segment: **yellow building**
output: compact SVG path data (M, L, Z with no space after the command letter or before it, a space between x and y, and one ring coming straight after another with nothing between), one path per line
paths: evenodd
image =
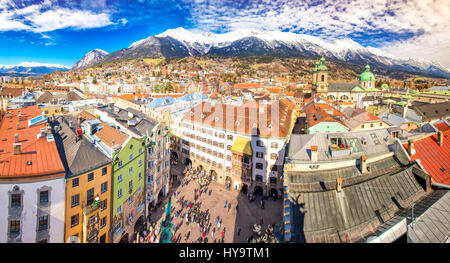
M111 185L112 171L111 160L108 158L82 134L79 121L76 117L69 115L57 117L53 124L55 131L55 140L57 144L61 159L64 165L66 173L66 184L65 225L64 242L97 243L108 243L110 239L109 234L110 227L111 203Z

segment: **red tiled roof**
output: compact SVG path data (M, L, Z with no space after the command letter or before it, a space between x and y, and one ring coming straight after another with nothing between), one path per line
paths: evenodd
M332 122L336 122L346 127L346 125L341 121L336 118L338 116L343 116L343 113L342 113L334 108L327 104L319 103L313 103L304 108L304 112L305 112L309 128L310 127L312 127L321 122L328 121ZM330 114L332 111L333 115Z
M233 85L234 88L257 88L261 87L261 85L257 83L238 83Z
M3 87L5 88L0 87L0 97L16 97L21 96L24 90L23 88L11 88Z
M433 182L450 185L450 128L445 123L434 126L440 127L438 129L444 132L443 145L439 147L438 143L437 134L432 135L414 142L415 154L411 156L411 161L419 159L426 172L430 174ZM404 148L408 151L408 145L404 143Z
M3 150L0 154L0 179L14 179L40 176L57 176L64 175L64 168L59 156L55 141L50 142L44 137L38 139L37 136L40 132L40 129L46 127L45 123L38 125L28 127L29 120L42 114L42 112L37 105L24 108L7 111L10 113L10 117L5 117L0 124L0 149ZM21 154L14 154L13 144L15 140L15 133L18 134L21 145ZM18 116L19 110L22 115L20 122ZM19 123L19 131L15 126ZM31 161L31 165L26 163Z
M295 104L286 99L282 99L271 104L263 104L251 102L240 106L225 104L217 104L213 105L209 102L205 102L195 107L184 115L185 119L205 125L234 131L240 133L252 135L253 125L255 121L259 132L259 136L269 136L286 137L289 132L291 124L291 117ZM279 115L273 117L272 121L272 113ZM237 121L239 124L235 125Z
M152 94L151 97L153 98L168 97L177 98L182 97L186 94L182 93L180 94Z
M137 96L138 99L140 99L147 96L149 94L124 94L119 96L120 98L128 101L133 100L135 100Z

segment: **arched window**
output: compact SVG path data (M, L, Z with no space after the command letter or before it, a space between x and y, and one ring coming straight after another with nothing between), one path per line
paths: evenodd
M324 82L325 75L321 75L321 81Z

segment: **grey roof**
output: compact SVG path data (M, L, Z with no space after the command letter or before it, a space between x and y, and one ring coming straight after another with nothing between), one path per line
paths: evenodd
M419 106L415 106L413 107L415 111L419 113L422 117L422 120L425 121L428 119L436 119L441 117L445 118L449 116L450 116L450 101L445 102L430 104L424 104Z
M390 145L394 144L395 140L391 135L386 128L382 128L378 129L351 132L341 133L320 133L300 135L301 134L292 134L288 147L286 158L290 161L296 162L297 161L301 162L310 161L310 152L311 146L318 146L318 161L330 161L342 159L352 159L360 157L362 154L369 156L382 154L391 151ZM355 139L354 146L355 151L349 155L335 156L330 154L330 139L338 137L344 138L348 141L350 139ZM363 145L363 139L367 143ZM371 138L374 133L375 139Z
M339 193L333 189L328 189L320 191L301 190L295 191L294 184L290 184L290 213L292 241L297 242L345 242L347 232L351 235L351 243L363 237L369 235L371 231L393 217L395 212L408 206L409 202L417 199L425 193L423 189L416 180L412 170L418 165L412 165L408 167L403 167L395 172L384 173L350 185L343 185L342 191Z
M408 235L408 242L413 243L446 243L450 242L450 194L447 190L446 193L436 202L419 216L411 223L409 223L407 237Z
M121 109L116 107L117 111L113 110L109 108L101 109L109 114L108 115L116 119L116 121L120 123L125 127L135 134L139 136L144 136L148 133L149 135L157 124L157 123L151 120L143 113L139 111L132 108ZM133 113L133 118L129 119L129 113ZM136 125L128 125L129 121L134 123Z
M66 175L69 177L78 175L101 167L111 162L112 161L108 158L87 139L83 136L80 140L76 141L76 137L75 129L79 127L79 124L76 118L70 115L58 116L54 124L60 126L59 132L55 134L55 139L60 156L66 171ZM68 127L70 122L72 122L72 128Z
M359 86L357 84L353 83L329 83L328 86L328 92L350 92L355 86Z

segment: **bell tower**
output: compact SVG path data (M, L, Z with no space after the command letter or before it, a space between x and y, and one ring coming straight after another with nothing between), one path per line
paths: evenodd
M325 65L325 59L322 55L322 57L319 61L315 62L315 67L313 71L313 79L312 83L313 87L317 93L327 93L328 91L328 69Z

